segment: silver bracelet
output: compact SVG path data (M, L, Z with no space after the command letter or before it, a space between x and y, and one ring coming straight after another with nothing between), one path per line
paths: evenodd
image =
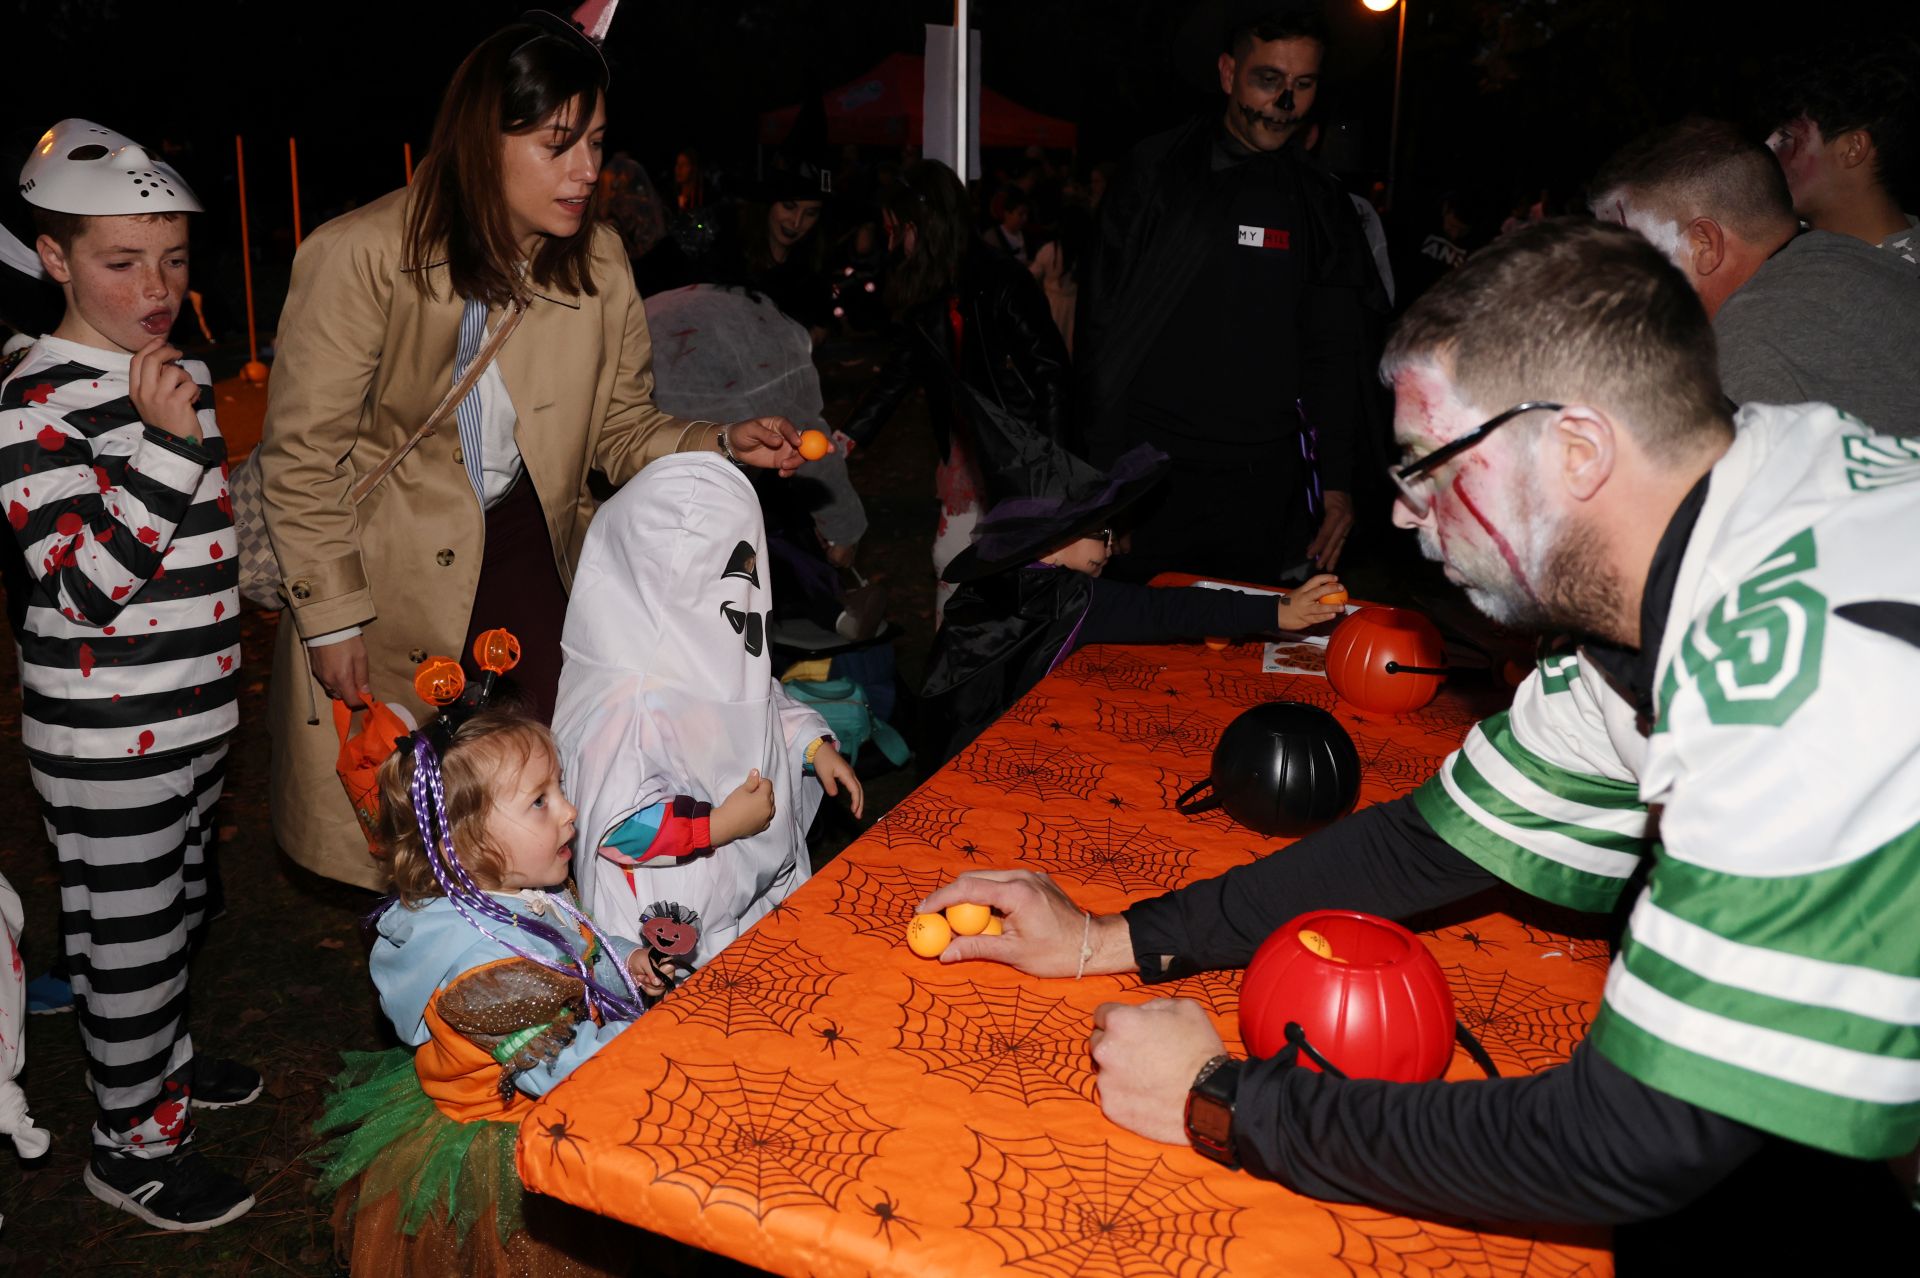
M728 461L737 466L742 466L741 461L734 452L728 437L727 428L723 426L717 430L716 437L720 450Z
M1075 976L1076 981L1083 978L1087 962L1092 955L1092 947L1090 941L1090 933L1092 918L1091 913L1083 911L1085 921L1083 925L1083 934L1078 965Z

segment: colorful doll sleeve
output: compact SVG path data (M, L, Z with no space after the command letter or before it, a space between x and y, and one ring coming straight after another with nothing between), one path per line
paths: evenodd
M600 845L599 854L621 865L639 865L660 857L682 858L712 851L710 827L711 805L682 794L634 813L615 826Z

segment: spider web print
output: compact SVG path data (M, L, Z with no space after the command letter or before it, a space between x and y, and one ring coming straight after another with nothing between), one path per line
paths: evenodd
M910 998L901 1005L903 1019L896 1048L935 1074L965 1083L971 1090L999 1094L1029 1106L1044 1100L1095 1100L1095 1075L1087 1048L1088 1014L1059 999L1044 998L1023 987L982 986L975 983L929 984L916 981Z
M1163 806L1169 811L1174 811L1180 796L1205 776L1185 776L1173 770L1161 768L1158 777L1158 785L1161 792ZM1186 820L1212 826L1224 831L1241 829L1221 808L1215 807L1202 812L1180 815Z
M1151 688L1161 675L1161 667L1142 660L1118 646L1093 646L1080 651L1059 666L1056 672L1062 677L1084 686L1098 684L1112 692L1131 688L1145 690Z
M1597 967L1604 971L1612 967L1613 955L1607 941L1599 938L1564 936L1541 930L1521 922L1528 943L1541 947L1543 951L1560 951L1573 961Z
M1431 1222L1390 1215L1364 1207L1322 1204L1340 1231L1340 1249L1335 1255L1355 1278L1374 1278L1379 1275L1411 1275L1417 1278L1578 1278L1599 1273L1592 1263L1555 1246L1523 1237L1485 1235Z
M1029 726L1033 725L1040 716L1050 708L1053 699L1045 695L1030 693L1019 700L1001 716L1003 721L1009 721Z
M1209 695L1212 700L1246 708L1277 699L1281 696L1278 681L1271 675L1244 675L1209 669L1204 676Z
M915 844L937 849L958 830L968 809L962 806L946 802L936 793L920 791L895 806L869 829L863 837L877 840L890 849L903 844Z
M938 869L915 870L897 866L870 866L855 862L843 862L846 870L837 885L836 901L829 912L845 918L858 934L876 934L890 941L898 941L904 928L914 916L917 905L947 880L949 875Z
M841 973L826 965L823 959L792 940L770 938L755 930L728 947L685 981L681 988L657 1007L682 1023L707 1024L726 1036L758 1029L793 1034L801 1020L814 1012Z
M1555 994L1545 986L1528 982L1503 971L1479 972L1458 964L1443 967L1452 991L1458 1020L1477 1037L1505 1075L1517 1069L1531 1074L1563 1063L1587 1033L1586 1001Z
M1241 975L1240 971L1206 971L1176 981L1145 987L1145 991L1154 996L1192 999L1203 1004L1213 1013L1220 1016L1234 1016L1238 1014L1240 1003Z
M1100 788L1106 771L1104 764L1094 758L1066 748L1031 743L1004 745L977 743L962 753L952 765L961 775L1009 795L1026 793L1042 801L1090 797Z
M1046 818L1030 815L1022 817L1020 860L1029 867L1084 884L1109 886L1125 894L1154 887L1166 892L1183 885L1191 878L1194 852L1140 826L1125 825L1108 818Z
M1180 708L1177 703L1161 705L1142 705L1101 700L1097 702L1098 731L1116 739L1166 750L1183 757L1211 753L1224 725L1212 715L1200 710Z
M652 1159L658 1169L653 1181L688 1188L704 1208L718 1204L739 1207L760 1220L782 1207L822 1205L835 1209L887 1136L897 1129L880 1121L833 1086L809 1083L789 1070L759 1071L734 1064L703 1066L668 1060L664 1079L648 1093L646 1114L634 1119L635 1135L624 1145Z
M965 1228L983 1234L1002 1251L1006 1266L1051 1278L1144 1278L1148 1275L1201 1278L1228 1274L1226 1254L1235 1236L1235 1217L1243 1210L1214 1195L1200 1179L1174 1173L1158 1155L1144 1157L1123 1153L1107 1143L1072 1144L1047 1137L992 1139L976 1130L978 1153L967 1171L971 1184Z
M1380 785L1399 795L1409 794L1432 776L1438 769L1441 759L1431 753L1389 740L1382 740L1374 754L1362 758L1364 779Z

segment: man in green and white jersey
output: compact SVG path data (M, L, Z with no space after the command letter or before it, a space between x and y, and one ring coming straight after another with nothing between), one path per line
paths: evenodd
M1398 327L1382 367L1396 389L1397 519L1495 621L1568 637L1414 796L1367 809L1281 853L1091 922L1045 877L1017 872L965 876L926 902L986 901L1009 915L1005 936L956 939L949 957L998 959L1044 975L1084 971L1138 971L1149 983L1244 963L1273 929L1306 909L1344 905L1400 918L1450 905L1502 881L1558 905L1626 918L1593 1032L1564 1066L1525 1078L1415 1085L1346 1081L1273 1061L1218 1062L1222 1045L1199 1007L1175 998L1099 1009L1092 1043L1106 1113L1127 1128L1173 1143L1188 1138L1183 1109L1203 1064L1208 1096L1230 1075L1231 1149L1243 1166L1311 1195L1424 1213L1539 1221L1639 1221L1671 1215L1743 1166L1787 1150L1871 1175L1869 1198L1899 1208L1899 1186L1877 1165L1920 1140L1920 443L1878 434L1826 405L1751 406L1733 418L1720 394L1711 326L1684 279L1637 234L1599 223L1547 222L1501 238L1423 296ZM1845 1222L1820 1221L1844 1256Z

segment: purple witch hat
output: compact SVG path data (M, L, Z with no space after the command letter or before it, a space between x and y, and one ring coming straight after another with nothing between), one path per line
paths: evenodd
M1169 458L1150 445L1142 444L1119 457L1106 473L1063 453L1071 462L1057 492L1009 498L997 503L977 524L973 543L948 564L942 576L949 582L964 583L1030 563L1066 543L1098 532L1153 488L1163 478Z

